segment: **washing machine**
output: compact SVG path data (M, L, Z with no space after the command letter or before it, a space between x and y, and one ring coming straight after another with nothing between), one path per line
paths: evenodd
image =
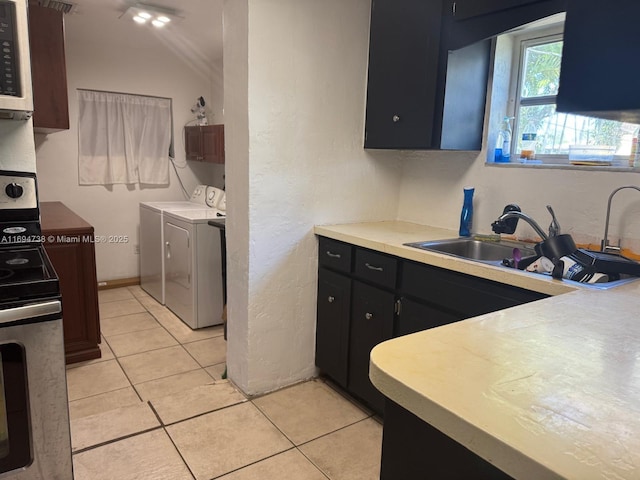
M216 208L224 196L224 191L215 187L203 185L197 185L188 201L173 201L141 202L139 206L140 216L140 279L142 288L161 304L165 304L164 291L164 243L163 216L165 212L197 209Z
M222 323L222 314L224 305L221 245L221 237L218 231L207 224L211 219L224 217L226 212L213 208L173 211L165 211L163 216L165 268L164 273L165 297L165 305L193 330Z

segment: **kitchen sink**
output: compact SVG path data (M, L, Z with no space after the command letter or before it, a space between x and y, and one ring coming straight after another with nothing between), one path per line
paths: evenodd
M519 248L522 259L527 259L530 261L521 263L520 269L529 264L537 255L532 244L505 240L484 240L461 237L451 239L406 243L404 245L425 250L493 265L514 268L514 249ZM567 283L600 290L612 288L640 280L640 277L627 275L618 275L607 282L599 283L579 283L571 280L563 279ZM550 275L548 272L541 275ZM537 272L532 275L539 275Z
M514 255L514 249L519 248L522 259L528 257L535 255L535 251L532 245L523 243L503 240L484 240L462 237L459 238L431 241L407 243L405 245L426 250L445 254L471 260L493 263L500 262L504 259L513 259Z

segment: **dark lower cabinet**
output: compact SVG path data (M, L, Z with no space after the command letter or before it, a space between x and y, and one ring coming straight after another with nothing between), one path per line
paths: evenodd
M400 307L396 327L395 336L400 336L418 332L457 321L461 320L465 317L461 315L445 311L443 309L417 302L407 298L400 299Z
M380 480L514 480L510 476L465 447L394 402L387 398L385 406L381 469Z
M393 332L395 311L394 294L365 284L354 280L353 287L352 310L350 330L349 361L349 376L348 389L357 396L373 407L377 412L382 412L384 408L384 397L372 384L369 379L369 363L371 350L378 344L393 337Z
M315 359L317 367L352 394L366 403L379 414L384 414L385 398L369 381L370 351L378 344L391 338L440 326L474 316L545 298L546 295L432 266L419 263L320 236L319 251L316 347Z
M316 332L316 347L315 360L318 367L343 387L347 388L349 353L349 333L351 298L351 286L352 280L348 277L320 267L318 277L317 323Z

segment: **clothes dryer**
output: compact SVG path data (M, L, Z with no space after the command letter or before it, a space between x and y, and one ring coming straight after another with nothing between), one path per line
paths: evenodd
M165 304L164 291L164 257L163 216L164 212L172 211L189 210L200 208L215 208L222 200L225 195L223 190L210 186L198 185L188 201L163 201L141 202L139 206L140 216L140 280L142 288L161 304Z
M222 323L222 315L224 304L222 274L221 239L219 232L208 225L208 220L224 217L224 212L216 209L201 209L197 210L168 211L163 214L165 267L164 276L166 306L184 322L193 329L201 328Z

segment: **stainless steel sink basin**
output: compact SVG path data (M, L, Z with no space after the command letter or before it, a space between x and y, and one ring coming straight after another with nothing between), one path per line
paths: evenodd
M512 259L515 247L520 250L522 259L536 254L532 246L516 242L501 240L497 241L481 240L470 238L457 238L453 239L410 243L404 245L431 251L437 252L471 260L487 262L500 262L504 259Z

